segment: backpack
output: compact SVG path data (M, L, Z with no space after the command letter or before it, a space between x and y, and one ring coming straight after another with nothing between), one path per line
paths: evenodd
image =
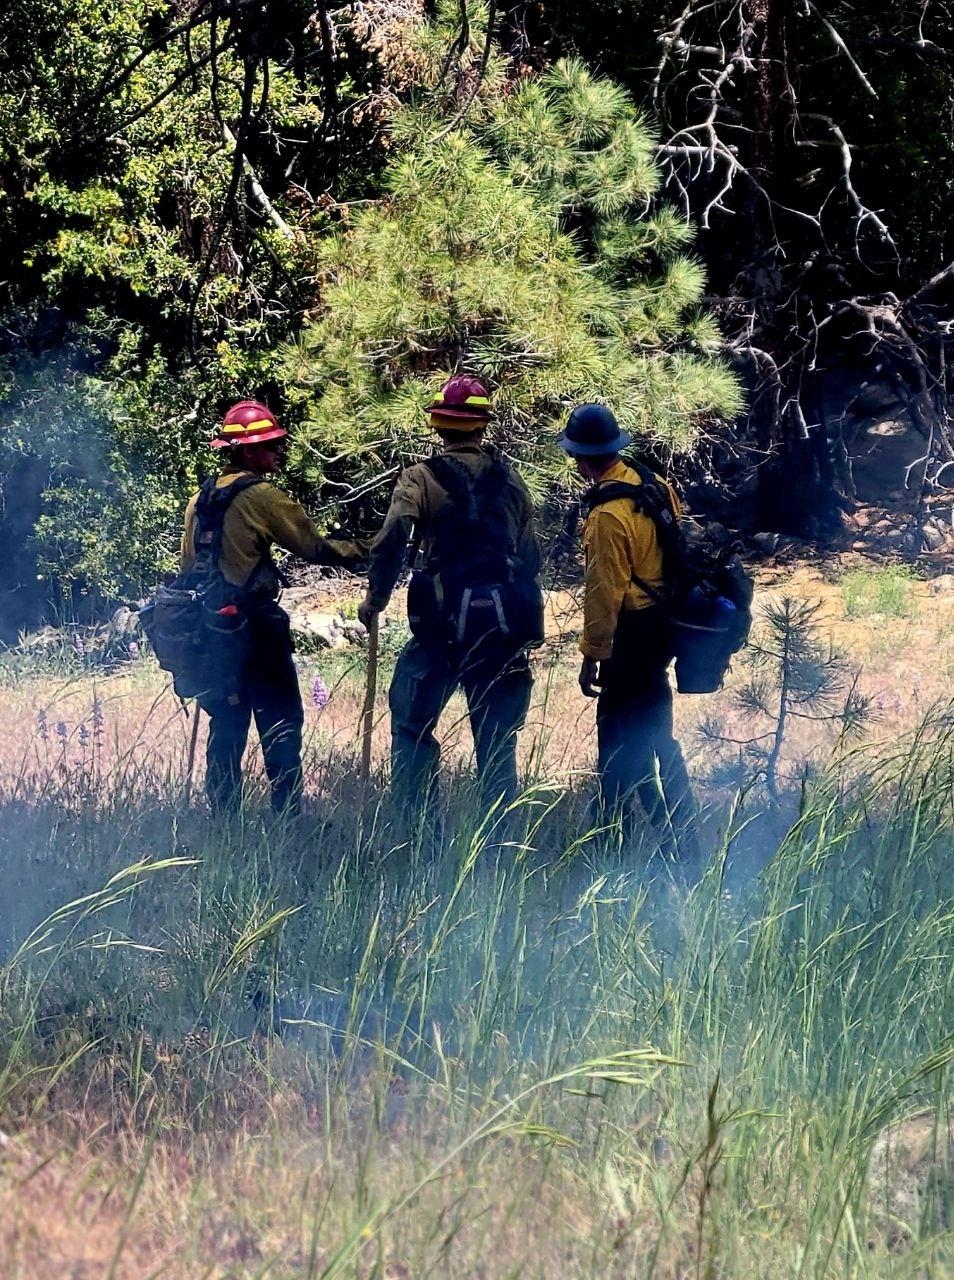
M648 467L632 463L642 483L636 486L622 481L593 486L582 498L587 515L597 507L618 498L630 498L636 510L653 520L662 553L664 588L658 590L633 574L633 583L664 611L669 631L670 647L675 657L676 685L680 693L708 693L721 689L733 655L747 643L752 621L753 581L736 553L716 554L689 544L672 505L668 490Z
M408 592L408 616L412 634L427 648L449 650L459 656L487 646L515 653L543 642L543 601L538 582L521 572L505 509L506 494L512 483L510 468L497 458L477 477L459 460L443 455L429 460L424 464L450 499L436 515L431 531L431 547L427 563L413 571Z
M195 558L190 569L178 575L170 585L159 588L151 600L139 611L142 625L156 655L160 668L172 673L175 692L181 698L212 696L233 703L242 692L251 647L248 622L249 586L237 587L226 580L219 567L225 516L232 502L245 490L264 481L260 476L241 476L227 486L218 486L214 477L205 480L197 499L194 541Z

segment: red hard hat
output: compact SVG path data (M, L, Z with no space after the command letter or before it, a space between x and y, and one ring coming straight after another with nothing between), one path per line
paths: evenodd
M487 421L491 414L490 398L486 387L477 379L468 375L456 375L446 382L428 408L429 412L443 417Z
M263 402L244 400L233 405L226 414L215 438L211 443L213 448L223 448L241 444L254 444L287 436L287 431L279 426L277 420L271 410Z

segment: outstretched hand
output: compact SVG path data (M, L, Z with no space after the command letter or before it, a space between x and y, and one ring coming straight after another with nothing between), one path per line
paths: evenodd
M579 676L579 685L585 697L594 698L599 697L599 665L596 659L584 656Z

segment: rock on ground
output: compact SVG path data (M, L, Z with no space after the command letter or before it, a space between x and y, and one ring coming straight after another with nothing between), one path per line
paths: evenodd
M923 1113L888 1126L874 1142L867 1166L875 1220L884 1234L886 1244L894 1251L904 1250L918 1236L922 1222L928 1235L940 1234L954 1227L954 1124L937 1124L933 1113Z

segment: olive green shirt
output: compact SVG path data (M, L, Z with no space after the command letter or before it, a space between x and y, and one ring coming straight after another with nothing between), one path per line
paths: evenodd
M405 469L398 479L383 526L370 547L369 594L374 608L379 611L385 607L405 567L409 546L413 540L426 561L432 549L434 519L451 499L425 464L417 464ZM513 472L502 503L502 517L507 523L508 537L521 570L529 578L534 578L540 573L541 555L533 525L533 506L523 481ZM465 465L473 476L479 476L500 456L492 445L469 442L445 445L440 455L451 457Z
M366 548L355 542L328 539L323 536L298 502L266 481L247 488L234 499L225 513L219 567L227 581L237 586L245 586L256 571L262 569L255 582L255 591L277 593L280 582L269 559L272 546L277 545L309 562L343 567L356 564L367 557ZM187 571L195 559L196 505L199 497L196 493L188 504L181 548L181 570ZM239 477L252 474L237 467L229 467L216 479L219 488L230 484Z

